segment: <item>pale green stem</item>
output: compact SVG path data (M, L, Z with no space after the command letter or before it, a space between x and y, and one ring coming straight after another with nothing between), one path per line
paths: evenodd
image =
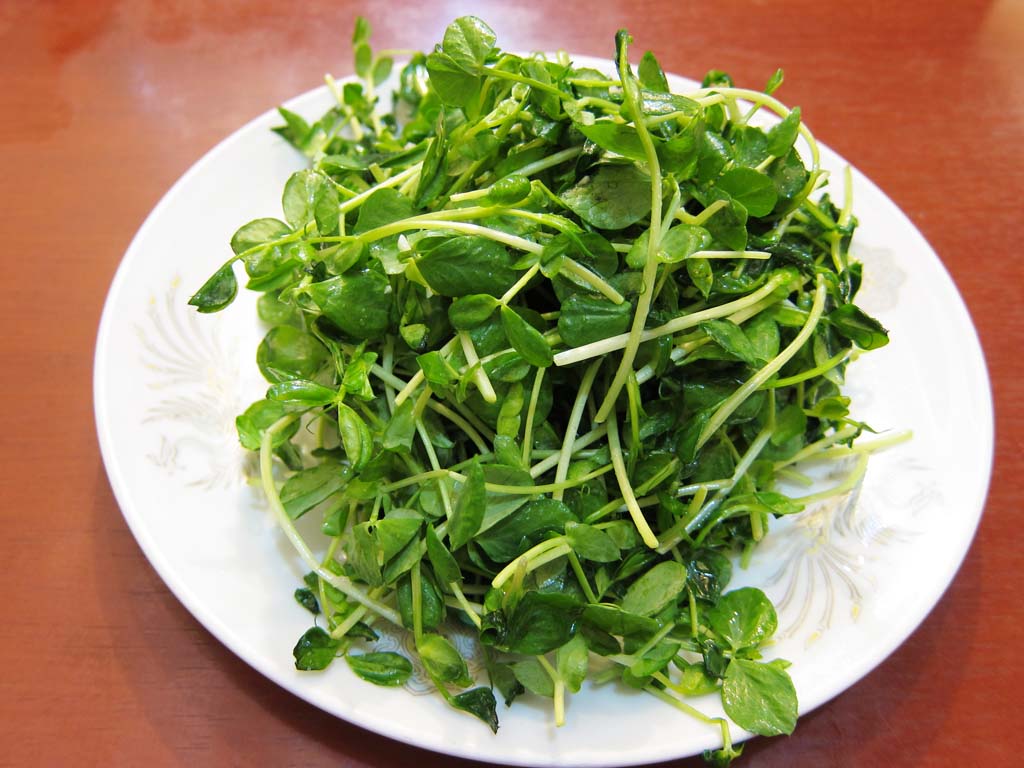
M813 304L806 323L791 343L770 362L759 370L717 408L699 435L696 445L697 450L719 429L739 406L755 391L782 368L804 345L813 333L823 312L827 291L824 278L820 274L817 279L817 284Z
M382 189L393 187L400 184L408 179L415 174L419 173L422 163L417 163L355 196L339 204L339 212L344 213L357 207L367 200L374 193Z
M531 393L531 397L526 416L524 428L523 447L522 459L524 464L529 463L531 457L533 438L533 428L537 405L540 396L542 384L546 368L541 366L537 371Z
M639 139L643 147L651 180L651 207L647 254L642 276L642 287L631 327L618 368L595 418L595 423L602 423L612 415L617 397L633 368L634 361L642 341L641 337L648 317L654 293L659 262L658 253L661 244L662 182L659 159L651 137L642 118L633 122ZM632 114L641 116L636 85L629 67L625 45L620 54L619 66L625 100Z
M298 532L283 506L273 476L273 454L272 449L274 436L299 416L292 414L282 418L266 429L261 440L260 453L260 465L262 486L268 502L281 529L307 566L320 577L357 602L397 625L401 627L401 619L397 612L373 599L365 592L354 585L349 579L330 572L316 559L306 543Z
M686 329L697 326L704 321L724 317L758 302L772 294L778 287L786 282L788 278L783 275L777 275L769 279L761 288L742 298L714 307L675 318L661 326L643 331L640 335L641 342L648 341L665 335L674 334ZM574 364L594 357L603 356L627 346L630 334L620 334L558 353L554 357L554 363L559 366Z
M560 271L576 277L617 305L622 304L625 300L621 293L590 269L570 258L564 257L562 261Z
M496 403L497 395L479 359L471 338L467 332L459 331L458 337L469 368L475 367L474 381L484 400L489 403Z
M607 429L606 425L601 425L576 439L573 443L572 448L572 453L575 454L605 436ZM535 478L539 477L556 466L562 454L560 450L549 455L530 468L530 475Z
M517 281L517 282L506 291L499 300L501 304L508 304L530 281L537 273L540 268L539 262L533 265L527 270L523 274Z
M479 630L483 626L480 615L472 603L468 601L458 583L453 581L448 585L459 605Z
M613 413L611 418L607 421L608 429L608 444L617 481L625 503L636 528L644 542L650 548L655 548L659 546L658 540L649 526L637 501L626 470L619 439L617 419Z
M565 430L561 452L558 460L555 477L555 483L561 483L566 479L574 445L585 407L591 391L592 386L601 363L600 359L589 366L582 377ZM563 492L559 491L552 497L556 500L562 500Z

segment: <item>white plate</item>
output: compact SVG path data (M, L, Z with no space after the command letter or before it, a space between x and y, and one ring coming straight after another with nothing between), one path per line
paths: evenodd
M311 619L292 599L305 568L275 526L258 489L245 482L249 458L238 445L233 418L266 390L253 360L262 333L255 312L255 296L245 291L228 311L204 317L185 305L188 297L229 255L228 242L235 228L256 217L279 216L282 184L304 160L268 129L280 121L269 111L236 132L195 164L161 200L133 240L110 288L99 331L95 362L95 410L103 457L118 502L143 551L176 596L221 641L256 669L296 695L357 725L420 747L481 760L539 766L606 766L658 761L689 755L717 744L718 733L648 696L613 686L589 688L569 701L567 726L554 729L546 701L498 707L502 726L496 736L478 722L449 708L418 679L407 690L379 688L358 679L341 663L321 674L294 670L291 649ZM781 619L777 654L794 662L791 670L804 714L846 689L890 654L920 623L948 586L969 546L983 507L991 466L993 435L990 389L979 343L964 304L938 258L904 214L872 183L855 170L856 256L864 261L866 278L858 303L890 328L892 343L851 365L848 379L857 417L879 429L914 430L914 440L872 458L861 492L774 527L747 571L739 571L732 585L757 584L777 603ZM313 120L330 105L330 96L323 87L294 99L287 107ZM837 180L846 161L823 147L822 161ZM608 70L608 62L578 58L578 64ZM699 703L709 713L721 712L713 696ZM674 90L685 90L693 84L675 77Z

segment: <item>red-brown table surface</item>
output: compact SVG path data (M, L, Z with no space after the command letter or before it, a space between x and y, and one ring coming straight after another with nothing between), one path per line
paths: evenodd
M182 0L43 2L0 2L0 220L3 292L0 301L0 469L3 490L0 532L0 765L284 765L329 766L469 765L374 736L311 707L260 676L213 638L171 595L144 558L120 515L101 464L93 423L91 376L96 327L108 284L132 235L169 185L212 145L257 114L319 83L324 72L350 71L350 29L357 12L371 17L379 47L430 47L452 17L472 11L490 21L505 49L562 49L608 56L615 29L628 25L640 46L656 50L667 70L698 77L712 66L729 70L739 83L759 88L778 65L787 72L782 98L800 106L817 136L856 164L903 208L939 253L970 307L987 355L997 412L996 463L980 531L951 589L911 638L868 677L800 722L794 737L751 742L743 766L1012 765L1018 760L1024 572L1019 536L1024 464L1021 349L1024 345L1024 264L1019 241L1024 193L1024 2L829 2L825 0L758 2L429 2L186 2Z

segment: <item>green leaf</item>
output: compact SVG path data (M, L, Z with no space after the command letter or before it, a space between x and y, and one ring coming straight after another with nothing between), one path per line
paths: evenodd
M472 115L476 114L475 106L479 95L481 76L475 71L467 71L449 55L441 51L436 51L426 56L426 67L432 87L444 104L462 108Z
M346 556L346 565L354 577L372 586L378 586L382 585L381 566L378 557L378 544L370 523L361 523L352 527L349 537L344 540L344 549Z
M664 93L669 93L669 88L667 80L661 67L654 54L650 51L646 51L643 56L638 67L638 78L642 86L649 90Z
M312 591L308 588L300 588L295 590L294 595L295 600L303 607L311 613L317 616L320 612L320 607L318 602Z
M383 562L387 562L400 553L410 541L418 537L423 522L422 518L408 510L396 509L390 511L386 517L376 522L374 530ZM414 516L399 516L403 512Z
M705 298L709 296L713 283L714 276L712 268L708 259L704 258L697 258L693 259L687 259L685 263L688 275L693 283Z
M529 655L539 655L552 651L568 642L575 633L582 606L572 597L564 594L529 591L523 596L509 621L505 638L505 644L508 652Z
M524 320L517 312L506 305L502 305L500 312L502 325L510 344L530 365L541 368L550 366L553 361L553 356L550 346L542 334Z
M311 380L330 357L324 345L312 335L304 332L292 326L276 326L269 331L259 345L256 356L258 367L265 378L272 383L277 383L296 379Z
M483 520L486 504L486 494L484 473L478 462L473 462L466 471L466 479L457 495L448 530L449 542L453 551L465 545L478 531Z
M725 191L737 202L743 205L751 216L759 217L768 215L773 209L777 200L777 194L774 183L767 175L751 168L735 167L725 172L716 183L718 188Z
M499 303L497 299L488 294L472 294L455 299L448 309L449 321L456 330L470 330L482 324L488 320Z
M431 679L442 684L449 684L465 687L473 683L465 660L454 646L443 636L435 634L424 634L416 642L417 651Z
M356 655L350 654L345 657L349 666L356 675L363 679L376 685L392 687L402 685L409 680L413 672L412 663L402 655L392 652L375 652Z
M584 294L573 294L564 301L558 320L558 330L561 338L567 346L576 347L623 333L629 329L633 314L633 305L629 302L615 304L607 299Z
M590 525L570 521L565 524L565 535L579 558L595 562L617 562L620 558L619 549L609 535L603 531Z
M800 405L790 404L781 410L776 417L776 427L770 438L772 445L781 446L791 439L799 435L803 435L807 427L807 417Z
M507 563L541 541L547 534L561 532L568 522L574 520L575 516L563 502L547 498L538 498L527 501L524 505L477 536L476 542L489 558L498 563Z
M420 587L421 621L423 629L428 631L436 629L444 622L447 612L443 597L431 578L421 570ZM398 580L397 589L397 602L403 625L408 629L414 629L414 615L412 603L412 580L409 574L405 574Z
M712 190L710 202L720 199L726 200L728 205L718 211L705 222L704 226L714 239L728 249L738 251L745 250L748 238L747 223L748 210L720 188Z
M587 605L583 613L583 620L587 623L612 635L625 636L649 636L658 630L660 625L657 620L624 610L616 605L603 603Z
M740 327L730 320L726 319L716 319L703 322L699 326L718 346L751 366L756 367L766 362L760 358L754 346Z
M298 518L343 488L349 479L349 470L340 464L329 462L305 469L293 475L282 486L280 497L288 516L293 520Z
M685 588L687 575L685 566L677 562L670 560L656 565L631 584L621 602L621 610L643 616L652 616L676 600Z
M267 399L281 402L293 407L310 408L330 404L337 398L338 393L334 390L311 381L300 379L295 379L273 384L267 391Z
M492 240L476 236L457 236L446 240L415 260L420 273L434 291L444 296L459 297L471 294L488 294L492 296L502 296L517 280L520 274L512 268L512 260L504 246Z
M497 205L510 205L521 201L528 197L532 189L530 180L525 176L514 174L498 180L489 189L487 199Z
M782 84L784 80L784 71L779 67L773 74L768 81L765 87L765 93L770 95L776 91Z
M793 733L798 713L798 705L796 691L788 674L779 662L763 663L735 658L729 664L722 686L722 701L726 714L739 726L758 735L769 736Z
M556 668L560 677L570 692L577 693L587 675L589 655L586 641L581 634L576 634L572 639L558 649L556 653Z
M767 136L767 148L769 153L776 157L784 157L793 146L797 137L801 120L801 107L794 107L784 119L769 130Z
M515 677L529 692L542 697L552 698L554 694L554 683L551 677L540 663L534 658L512 663L511 668Z
M295 228L300 228L311 222L315 222L319 234L323 236L330 235L338 229L339 217L337 192L334 185L322 174L309 168L294 173L285 185L282 202L286 220Z
M414 415L414 399L407 399L397 407L385 427L382 439L383 448L390 451L401 450L410 450L416 431L416 425Z
M651 179L631 164L610 164L599 166L594 174L585 176L574 185L560 195L561 200L575 213L588 223L600 229L623 229L647 216L651 209Z
M246 450L259 450L263 436L266 430L290 412L289 408L283 404L273 401L261 400L255 402L241 415L237 417L235 422L240 442ZM276 448L289 440L297 432L300 422L296 419L289 427L282 429L275 433L272 442L272 447Z
M387 80L391 73L394 62L391 57L382 57L375 61L372 69L371 78L374 85L379 86Z
M826 316L827 321L843 336L851 340L861 348L867 350L876 349L884 346L889 343L888 331L876 320L852 304L844 304L835 309Z
M351 408L344 404L338 404L338 422L340 438L346 454L353 470L357 472L365 466L372 456L373 450L373 439L368 427L361 417Z
M189 305L194 306L202 313L211 313L219 311L229 305L234 299L237 294L238 285L233 268L233 263L229 263L219 269L189 300Z
M354 67L357 75L363 78L367 78L370 73L372 65L372 52L370 46L364 42L362 42L354 46Z
M468 72L475 72L482 66L495 45L496 37L493 31L485 22L474 16L464 16L456 19L446 28L442 44L442 49L456 65Z
M433 526L428 524L426 528L426 547L427 555L437 577L442 583L447 584L454 582L461 582L462 574L456 560L438 536Z
M357 16L354 25L352 40L353 46L366 42L369 38L371 33L371 25L365 17Z
M325 315L346 334L359 340L376 338L387 330L391 322L392 290L388 278L379 272L372 270L365 270L360 272L343 275L312 284L308 289L309 295Z
M303 634L294 648L293 653L296 669L307 671L324 669L335 659L340 643L319 627L313 627Z
M705 620L715 633L727 643L734 650L757 647L774 635L777 628L777 617L774 607L761 590L751 587L731 591L723 595L711 610L705 614Z
M292 230L288 225L278 219L270 218L261 218L250 222L244 225L235 232L231 239L230 244L233 252L237 255L261 245L265 245L291 234Z
M575 127L590 140L602 148L633 160L646 161L646 153L643 145L635 129L628 125L602 120L590 124L576 123Z
M497 733L498 725L498 719L496 711L496 702L492 691L485 687L478 687L454 696L448 701L452 706L473 715L489 726L493 733Z
M370 195L359 208L359 215L352 230L353 234L362 234L369 231L411 217L415 212L414 202L393 189L387 188L378 190Z

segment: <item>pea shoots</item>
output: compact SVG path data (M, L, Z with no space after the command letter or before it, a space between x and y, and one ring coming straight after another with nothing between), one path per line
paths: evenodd
M842 208L828 198L816 143L800 114L772 96L784 77L778 71L762 91L737 88L727 74L713 70L691 93L674 94L652 52L630 65L628 32L618 32L610 73L575 66L567 56L518 56L499 50L492 29L475 17L454 20L433 53L412 55L399 72L390 112L377 111L379 92L395 67L391 53L371 50L368 24L360 18L353 39L359 81L329 82L337 103L313 124L282 107L279 134L310 160L283 187L283 220L265 217L242 226L229 243L234 254L189 301L201 312L221 311L238 293L234 262L241 262L268 331L255 356L269 391L236 419L241 443L259 454L262 484L277 521L310 571L295 598L317 621L293 649L297 669L321 670L342 656L355 674L377 685L402 685L414 672L408 657L372 649L381 621L412 631L419 661L448 703L498 729L497 695L508 705L524 694L551 698L556 725L565 722L567 702L587 678L639 688L722 731L723 747L704 756L713 765L727 765L739 752L725 720L704 716L687 700L717 692L731 721L762 736L792 733L799 709L786 661L761 658L777 627L776 609L758 588L727 590L735 559L745 560L775 519L855 484L873 447L852 444L867 426L852 419L842 387L845 368L859 353L888 343L885 328L853 304L863 273L847 253L855 226L848 175ZM836 456L856 458L850 476L834 488L799 498L782 493L781 481L805 481L797 462ZM490 680L473 680L449 633L454 622L474 629ZM315 513L325 539L313 546L297 532L295 520ZM759 110L779 117L766 129L751 122Z

